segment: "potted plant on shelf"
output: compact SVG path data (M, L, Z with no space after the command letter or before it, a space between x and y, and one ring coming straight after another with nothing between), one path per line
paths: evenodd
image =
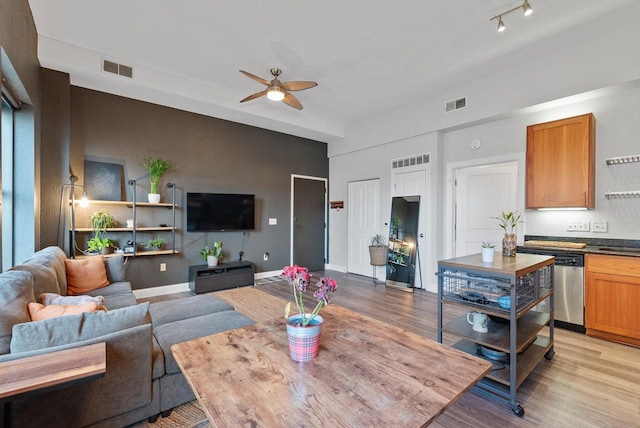
M215 241L213 245L211 246L206 245L202 248L200 253L203 259L203 260L207 261L207 266L212 267L217 266L219 260L222 258L223 254L222 244L221 241Z
M166 242L167 241L160 237L155 238L157 239L152 239L147 242L146 247L146 248L151 250L154 251L159 251L160 249Z
M369 249L370 257L370 261L371 265L376 266L385 266L387 262L387 256L388 248L386 240L383 235L377 234L371 238L370 243Z
M114 249L112 246L113 242L106 237L106 230L115 226L116 222L113 216L105 210L100 210L95 212L90 216L89 223L93 230L93 236L87 243L88 251L92 253L98 252L102 254L108 254L112 253Z
M150 191L148 195L148 201L151 203L159 203L161 197L159 193L159 184L164 173L173 168L173 167L169 161L159 158L154 159L151 155L140 164L148 171L150 186Z
M87 242L88 250L90 253L111 254L114 250L113 243L109 238L104 237L95 236L88 241Z
M499 217L491 217L499 221L499 226L504 230L505 234L502 242L503 244L502 252L503 256L513 257L516 255L517 245L517 237L515 231L516 228L519 223L523 223L525 221L520 220L521 214L517 211L510 211L506 214L503 210Z
M483 241L481 250L482 260L484 262L491 263L494 261L495 251L495 244L493 244Z

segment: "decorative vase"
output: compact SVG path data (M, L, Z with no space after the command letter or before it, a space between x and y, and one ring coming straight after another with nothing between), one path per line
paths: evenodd
M317 314L308 325L304 327L300 326L302 316L298 314L287 317L287 328L290 357L297 362L307 362L312 360L317 356L319 347L319 340L323 318ZM308 317L312 314L305 314Z
M495 251L493 247L489 248L482 247L481 250L482 257L482 261L487 263L491 263L494 261Z
M218 262L218 258L214 256L210 255L208 255L207 258L207 263L208 267L213 267L217 266Z
M502 252L503 256L512 257L516 257L517 245L517 241L516 234L505 234L502 243Z
M148 202L151 203L156 203L154 204L160 203L161 195L156 193L149 193L148 196Z

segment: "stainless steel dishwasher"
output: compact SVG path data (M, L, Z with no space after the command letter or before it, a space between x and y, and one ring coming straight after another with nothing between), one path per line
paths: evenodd
M584 326L584 254L580 253L573 253L551 250L541 250L533 248L518 249L518 252L532 254L551 255L555 257L554 278L554 316L555 326L565 328L584 333L586 330ZM537 310L545 312L550 312L548 302L538 306Z

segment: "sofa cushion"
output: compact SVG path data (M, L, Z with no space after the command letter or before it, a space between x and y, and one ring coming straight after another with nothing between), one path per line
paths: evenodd
M165 362L165 369L166 373L179 373L180 369L172 354L171 346L175 344L229 330L253 324L255 322L239 312L233 311L218 312L168 323L154 327L153 332L164 354Z
M120 294L116 295L104 296L104 306L109 310L118 309L136 305L137 303L136 299L133 293L127 294Z
M150 304L150 311L152 322L154 327L171 322L217 312L232 310L235 309L229 303L213 295L206 294L195 296Z
M125 281L125 275L124 254L119 254L109 257L104 257L104 261L106 270L107 278L109 283L113 283Z
M39 303L33 302L28 304L28 310L31 321L39 321L52 318L81 314L87 312L94 312L99 310L99 306L94 302L87 302L82 304L72 305L63 305L51 304L46 306Z
M37 322L30 322L14 325L10 344L11 352L22 352L79 342L151 322L148 312L149 303L146 302L138 305L109 311L110 312L99 311L49 319Z
M84 295L95 296L100 295L106 297L108 296L133 294L132 291L130 282L125 281L123 282L119 282L113 283L105 287L100 288L95 290L87 291Z
M38 300L44 305L78 305L83 304L89 302L95 302L99 307L104 306L104 296L90 296L86 295L68 296L63 296L53 293L44 293L38 296Z
M43 293L60 293L60 291L55 271L51 264L53 263L48 263L44 258L39 261L35 260L25 264L17 265L10 269L14 270L30 272L33 277L33 292L36 297Z
M106 269L103 256L92 256L81 259L66 259L65 262L67 281L67 294L72 295L87 294L85 293L109 285L106 273Z
M38 263L45 264L51 267L55 270L59 288L62 295L66 295L66 290L67 286L65 264L66 254L62 249L56 246L50 246L36 252L33 256L26 260L23 264L28 264L33 262Z
M20 323L28 323L30 320L27 308L28 303L35 302L35 297L33 291L33 281L31 273L24 271L8 271L0 275L0 354L5 354L9 353L13 326Z

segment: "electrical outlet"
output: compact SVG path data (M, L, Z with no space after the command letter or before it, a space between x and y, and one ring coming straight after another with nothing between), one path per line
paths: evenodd
M595 233L607 233L608 231L608 226L607 221L595 221L591 222L592 231Z
M588 221L575 221L569 223L567 229L565 230L569 231L573 231L588 232L590 229L590 225Z
M160 266L160 270L161 272L165 272L166 270L166 263L161 263Z
M267 252L263 254L263 260L265 261L269 260L269 253Z

